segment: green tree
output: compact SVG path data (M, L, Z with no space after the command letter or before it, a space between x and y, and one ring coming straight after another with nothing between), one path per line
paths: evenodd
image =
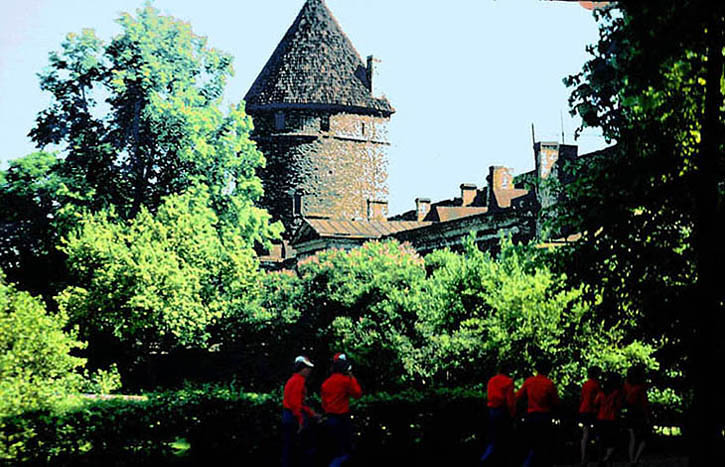
M716 398L710 386L710 368L722 366L725 351L718 330L723 328L723 290L718 266L723 257L722 199L723 195L723 58L725 9L721 2L667 0L636 5L623 2L600 14L600 42L590 49L592 57L581 73L565 80L574 89L570 100L573 111L581 116L585 125L601 127L605 136L617 143L615 148L584 165L584 177L567 189L570 202L560 206L564 223L586 234L569 261L588 282L601 281L610 289L609 308L613 317L630 314L651 334L665 335L668 342L680 343L671 353L681 355L695 395L691 427L692 438L699 444L692 449L694 465L709 465L722 420L722 411L714 410Z
M51 298L52 292L56 287L48 285L63 280L65 274L64 257L55 247L59 239L58 225L65 214L59 207L64 201L66 188L61 178L56 172L59 161L54 154L38 152L10 162L9 167L6 171L0 171L0 269L4 270L10 282L22 284L24 288L34 293L44 293L47 299Z
M84 344L76 340L75 333L64 331L68 318L63 314L48 314L41 300L8 284L0 270L0 417L18 414L28 410L48 408L83 387L83 379L77 370L84 366L85 360L71 355L77 350L83 348Z
M425 280L423 261L409 245L402 245L395 241L369 242L351 251L331 250L322 252L301 262L298 267L301 288L300 299L300 318L298 324L298 344L313 350L320 358L329 359L331 352L346 351L356 362L356 370L366 382L369 390L396 386L399 382L410 379L412 363L408 357L413 348L417 347L415 324L421 304L421 289Z
M255 239L247 230L256 230L247 223L239 225L225 225L212 208L212 197L206 187L193 187L183 194L167 196L154 214L144 208L132 219L125 221L112 212L105 211L83 217L79 227L63 241L63 250L68 256L68 266L77 279L77 285L69 287L58 296L59 308L79 325L85 336L105 335L117 340L130 356L144 356L150 351L165 351L188 347L205 348L215 342L210 332L224 318L245 308L255 295L259 280L257 259L253 249Z
M121 217L132 218L144 205L154 212L165 195L181 192L194 183L206 183L218 211L233 207L227 202L231 194L255 201L261 194L261 184L255 174L256 168L263 164L263 158L248 137L253 124L241 105L233 106L226 115L220 109L226 79L232 75L231 56L206 46L206 39L193 34L190 24L160 14L149 5L137 11L136 16L124 14L117 20L123 32L106 44L90 30L68 35L60 52L50 53L50 65L41 75L41 88L54 96L51 105L39 115L31 136L38 145L60 144L64 158L63 172L79 175L83 185L75 188L93 192L92 206L114 206Z
M470 238L462 255L441 249L425 258L430 273L428 293L436 302L425 310L418 324L424 334L426 344L421 355L429 377L468 384L479 383L494 372L498 363L508 363L517 379L529 376L537 359L544 356L554 363L553 377L561 387L573 392L585 376L586 368L594 364L620 372L633 362L643 363L650 367L657 367L657 362L652 358L653 348L640 342L627 341L622 329L605 327L597 315L596 304L586 298L583 286L571 287L565 277L550 270L543 258L545 254L530 246L513 246L509 240L503 240L500 254L496 258L477 249Z

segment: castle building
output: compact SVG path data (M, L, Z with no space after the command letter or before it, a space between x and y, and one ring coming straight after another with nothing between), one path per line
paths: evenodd
M275 220L282 220L286 230L285 236L288 240L303 218L365 219L371 211L380 219L385 219L387 204L387 125L394 110L385 97L375 97L373 81L375 61L370 55L364 63L323 0L307 0L294 22L286 33L246 95L246 110L253 118L255 130L252 136L267 160L267 166L261 173L265 193L262 203Z
M376 96L374 91L375 61L372 56L363 61L322 0L307 0L302 9L246 95L247 111L253 118L255 127L252 137L267 159L267 166L260 174L266 191L262 203L275 220L281 220L286 228L283 242L260 259L267 268L289 267L299 260L328 248L350 249L370 240L393 238L410 243L422 255L440 248L460 249L466 237L473 234L479 247L491 250L497 248L501 235L510 235L514 242L548 241L542 228L546 208L557 201L556 182L568 183L573 175L567 172L568 162L578 157L577 146L548 142L533 142L534 170L515 177L507 167L491 166L482 184L464 183L460 185L460 197L435 202L423 197L415 199L415 209L389 217L387 211L387 124L394 110L386 98Z

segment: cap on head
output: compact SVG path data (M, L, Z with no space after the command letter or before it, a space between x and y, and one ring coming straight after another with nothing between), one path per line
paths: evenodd
M338 351L333 357L333 362L337 362L339 360L346 361L347 359L346 355L343 353L339 353Z
M308 357L302 355L295 358L295 366L301 366L303 365L313 369L314 365L314 364L310 361Z

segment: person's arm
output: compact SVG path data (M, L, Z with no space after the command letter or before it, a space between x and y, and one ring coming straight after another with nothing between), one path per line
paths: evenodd
M304 419L302 413L303 409L304 387L304 380L294 380L289 382L285 392L285 397L290 410L297 420L300 427L302 427L304 423Z
M561 402L558 393L556 386L556 385L552 384L551 389L551 396L552 408L556 408L559 407Z
M358 382L354 376L351 373L348 377L349 381L348 388L348 394L355 399L359 399L362 395L362 390Z
M514 393L513 381L511 384L506 387L505 392L505 401L511 417L515 417L516 407L516 399Z

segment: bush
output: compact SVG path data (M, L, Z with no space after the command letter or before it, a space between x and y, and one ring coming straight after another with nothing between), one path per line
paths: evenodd
M16 461L22 463L64 465L178 465L180 453L192 465L269 465L275 463L280 453L280 431L281 391L270 394L245 393L234 387L204 386L171 392L153 393L137 399L87 400L61 413L31 412L7 418L0 422L0 439L16 439ZM356 430L356 460L359 465L386 465L406 459L423 462L470 461L480 456L485 436L486 417L485 394L479 390L439 388L434 390L368 394L351 405ZM577 440L573 422L576 411L562 414L564 420L559 431L559 442L563 444ZM578 452L574 446L567 450L561 449L560 460L566 460ZM187 448L182 454L178 447Z
M0 417L17 414L30 410L46 409L82 387L84 380L76 370L84 365L85 361L70 354L81 348L85 345L75 339L75 333L63 331L68 318L63 314L50 315L46 310L43 301L6 283L0 270L0 352Z

